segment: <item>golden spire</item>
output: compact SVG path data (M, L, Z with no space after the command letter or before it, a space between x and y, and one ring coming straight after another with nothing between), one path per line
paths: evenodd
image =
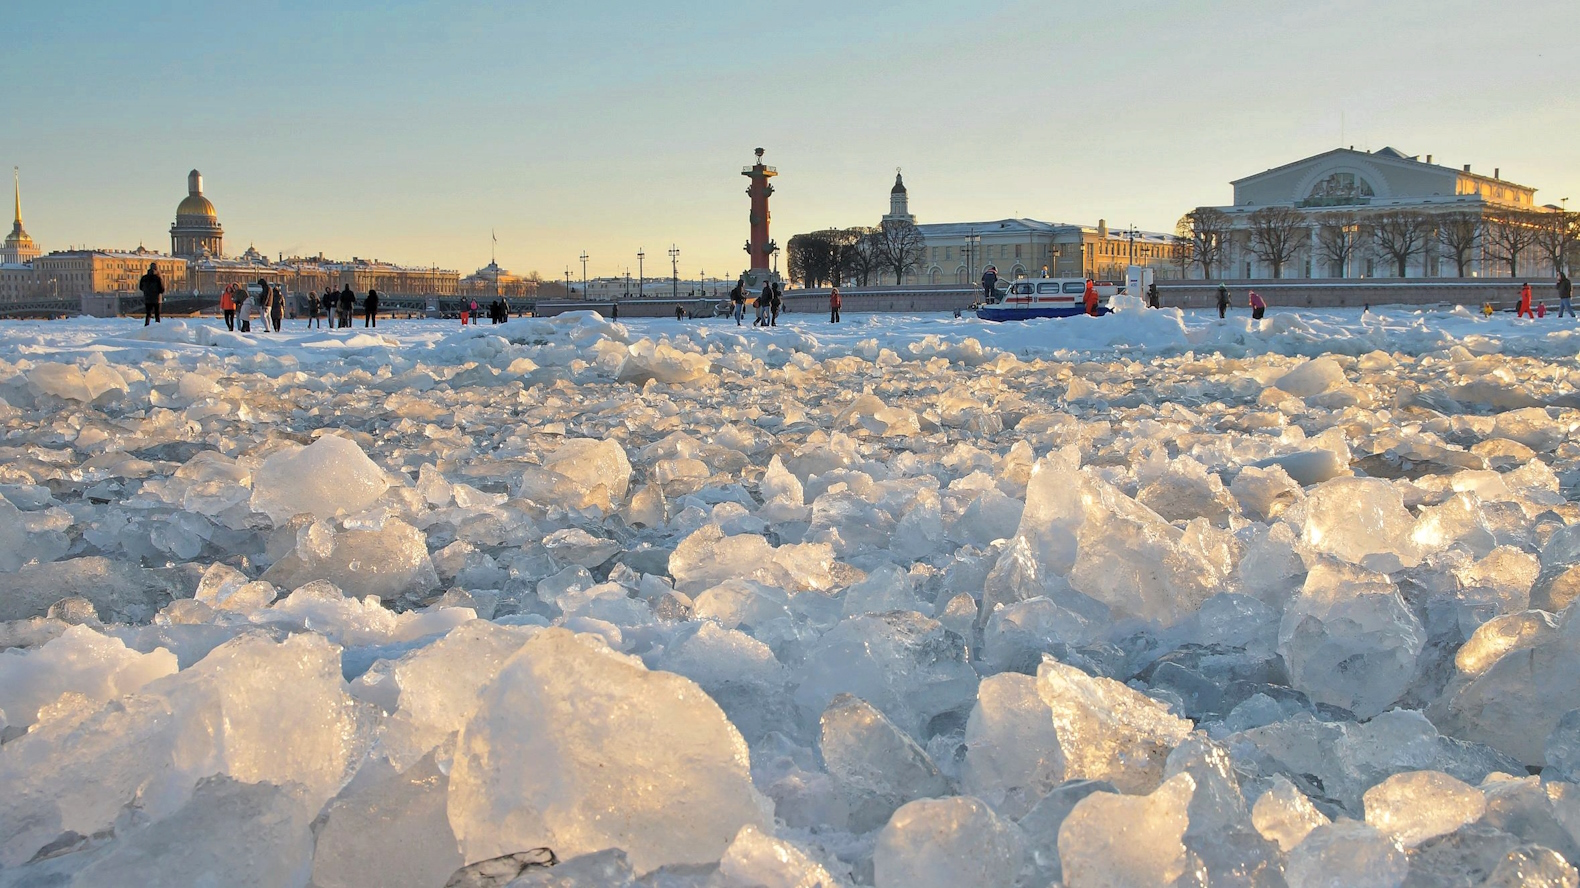
M22 220L20 210L19 171L19 167L14 167L15 212L14 217L14 223L19 229L22 225Z

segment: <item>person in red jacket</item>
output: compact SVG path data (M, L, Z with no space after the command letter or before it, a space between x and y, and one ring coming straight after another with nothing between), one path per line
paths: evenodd
M1096 317L1098 313L1099 300L1094 281L1088 277L1085 285L1084 302L1086 314Z
M1535 315L1532 309L1532 291L1529 282L1523 284L1520 293L1520 299L1517 317L1529 316L1534 319Z
M829 303L831 315L830 319L831 323L836 323L840 322L840 310L842 306L842 299L837 287L832 287L829 299Z
M226 286L221 295L220 304L227 330L234 331L235 327L236 303L234 297L234 284Z

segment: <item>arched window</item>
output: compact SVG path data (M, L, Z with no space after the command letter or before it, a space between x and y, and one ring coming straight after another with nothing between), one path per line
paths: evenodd
M956 273L956 283L962 285L971 283L969 274L969 270L966 266L962 265L957 267Z

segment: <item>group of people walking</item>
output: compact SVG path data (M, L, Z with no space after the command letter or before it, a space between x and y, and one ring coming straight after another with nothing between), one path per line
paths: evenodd
M777 320L783 308L782 284L776 282L765 282L755 301L755 316L753 326L777 326ZM742 325L745 313L746 285L744 279L737 282L731 292L732 314L738 326ZM833 320L837 320L837 311Z
M280 331L285 314L285 298L278 287L260 279L258 283L259 291L256 297L247 288L237 284L228 285L221 295L220 305L227 329L231 331L252 332L252 319L255 312L262 322L263 332Z
M1249 290L1247 300L1248 304L1252 311L1252 318L1258 320L1264 318L1267 308L1267 304L1264 298L1254 290ZM1225 318L1227 311L1231 304L1229 291L1225 283L1220 283L1217 292L1217 298L1216 303L1220 319Z
M1522 284L1516 313L1517 317L1544 318L1548 312L1545 302L1537 303L1533 306L1533 293L1531 284L1527 282ZM1566 272L1560 270L1556 286L1559 307L1558 317L1568 316L1575 317L1575 313L1572 307L1573 284ZM1489 317L1493 314L1491 302L1483 306L1483 314Z

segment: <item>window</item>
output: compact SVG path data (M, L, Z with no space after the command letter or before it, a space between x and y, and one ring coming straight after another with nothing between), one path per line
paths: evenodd
M1016 244L1014 248L1014 257L1018 260L1022 258L1022 245Z
M1012 288L1012 292L1016 295L1028 295L1033 292L1033 288L1031 284L1027 283L1015 283ZM1048 285L1040 285L1044 287Z
M1084 282L1076 281L1068 281L1063 283L1063 292L1066 294L1084 294L1085 289Z
M1037 292L1041 294L1055 294L1059 292L1059 283L1041 283L1037 285Z

